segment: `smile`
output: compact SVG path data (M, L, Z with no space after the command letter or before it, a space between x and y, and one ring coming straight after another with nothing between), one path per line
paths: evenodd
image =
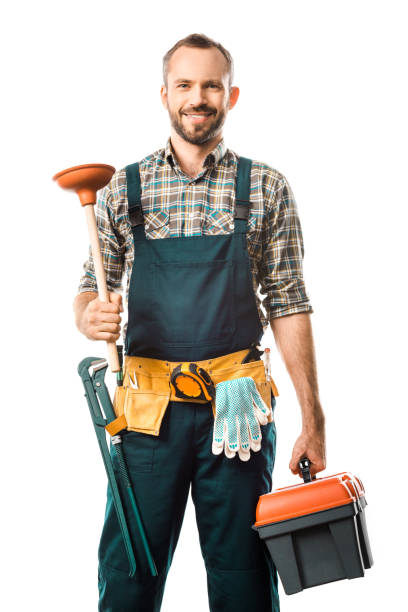
M184 113L187 118L191 121L195 123L202 123L206 121L211 115L213 113L205 114L190 114Z

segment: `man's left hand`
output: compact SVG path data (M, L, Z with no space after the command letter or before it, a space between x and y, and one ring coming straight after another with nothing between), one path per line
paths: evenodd
M310 471L312 476L326 468L326 457L325 436L324 425L323 427L317 428L311 430L303 431L296 441L293 449L292 456L289 467L293 474L298 474L302 476L298 463L302 458L307 457L310 462Z

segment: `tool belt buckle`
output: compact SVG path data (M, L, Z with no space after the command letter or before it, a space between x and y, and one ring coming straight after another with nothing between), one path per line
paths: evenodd
M171 377L170 385L175 396L182 399L191 400L197 400L212 401L215 396L215 386L208 372L193 362L185 362L177 366L172 372Z

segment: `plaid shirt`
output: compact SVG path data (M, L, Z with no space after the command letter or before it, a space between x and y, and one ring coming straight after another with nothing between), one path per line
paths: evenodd
M223 139L206 158L202 172L192 179L182 171L173 152L169 138L166 147L146 157L140 163L142 193L141 197L146 237L153 239L200 235L219 235L232 233L234 226L235 182L238 156L226 147ZM251 206L248 221L247 242L252 274L252 280L260 317L264 330L271 318L302 312L312 312L302 276L303 239L295 201L287 179L276 170L258 161L253 161L250 192ZM121 292L124 272L126 274L126 301L134 255L133 239L128 213L126 170L122 169L114 174L109 184L98 193L96 214L102 253L109 291ZM84 274L80 281L79 292L97 291L92 257L90 252L84 267Z

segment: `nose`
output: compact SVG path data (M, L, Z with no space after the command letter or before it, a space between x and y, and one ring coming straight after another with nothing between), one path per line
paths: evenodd
M197 107L203 104L206 104L207 100L206 95L206 89L198 84L195 85L195 86L191 88L190 93L190 95L189 104L194 107Z

